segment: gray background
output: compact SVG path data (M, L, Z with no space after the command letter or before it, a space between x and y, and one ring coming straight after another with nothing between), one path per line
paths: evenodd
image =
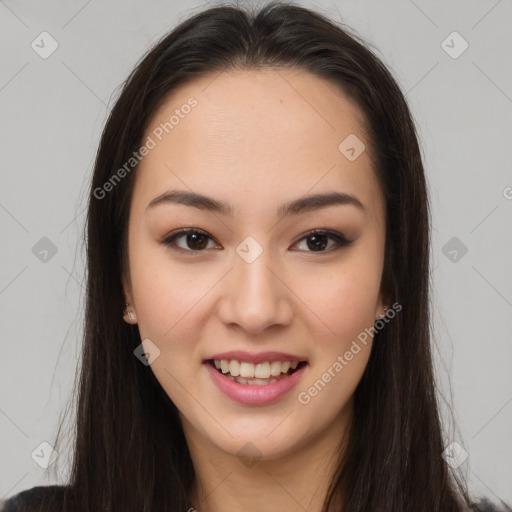
M114 93L141 55L166 32L205 3L176 1L66 1L26 2L0 0L0 139L2 143L0 202L1 249L0 286L1 343L0 374L0 499L30 487L64 481L67 453L60 453L59 464L65 466L60 475L49 475L30 455L47 451L42 442L52 443L75 376L81 335L84 259L81 237L84 220L85 194L100 134ZM363 1L340 1L302 3L352 27L377 48L377 53L390 68L406 93L418 126L431 193L434 226L432 296L441 395L453 404L460 433L450 434L470 455L461 467L467 474L472 491L512 503L512 340L512 167L512 0L429 2L423 0ZM50 33L60 46L45 60L30 45L44 30ZM459 52L464 41L449 35L456 30L470 46L457 59L445 52ZM57 252L41 253L53 243Z

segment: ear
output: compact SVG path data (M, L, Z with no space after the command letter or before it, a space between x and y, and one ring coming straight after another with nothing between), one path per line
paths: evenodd
M386 309L390 309L390 299L389 295L385 292L381 290L380 294L379 292L379 297L377 301L375 312L375 320L378 320L382 318L385 314Z
M133 303L132 297L131 284L130 277L126 274L125 270L124 272L123 270L121 279L124 296L125 303L129 303L129 304Z
M126 252L123 251L123 254L121 260L121 283L123 291L123 318L125 322L132 325L137 324L137 317L133 297L129 263Z
M123 272L122 275L122 284L124 295L124 302L123 306L124 308L123 319L128 323L133 325L137 323L137 318L133 302L131 289L131 285L129 277Z

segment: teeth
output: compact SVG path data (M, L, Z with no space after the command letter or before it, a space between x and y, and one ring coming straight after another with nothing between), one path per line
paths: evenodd
M240 376L248 378L253 378L254 376L254 363L242 362L240 364Z
M242 362L235 360L214 360L215 368L220 369L222 373L229 377L239 377L235 381L243 380L254 379L248 383L257 385L260 381L267 385L269 377L277 377L288 372L290 368L295 371L299 363L296 361L292 362L288 361L280 362L281 361L266 362L254 364L250 362ZM245 384L248 382L239 382Z
M277 382L277 379L249 379L241 377L234 377L228 374L227 373L226 377L235 382L246 385L266 385L271 384Z
M254 376L259 379L266 379L270 377L270 363L268 362L263 362L265 363L260 363L255 365L254 368Z
M229 366L229 370L231 375L235 377L240 375L241 366L240 362L239 362L235 360L231 360Z
M277 361L275 361L270 364L270 373L272 376L276 376L280 375L281 371L281 366L282 366L281 362Z
M265 385L270 384L278 381L275 379L273 379L269 381L268 379L252 379L247 382L248 385Z

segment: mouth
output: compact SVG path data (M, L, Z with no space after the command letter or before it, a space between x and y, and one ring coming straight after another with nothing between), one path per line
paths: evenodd
M203 363L213 383L225 396L234 401L247 406L264 406L272 404L286 398L305 376L309 362L304 360L282 354L281 357L288 360L279 361L275 360L276 354L267 353L252 357L257 363L232 359L207 359ZM248 360L251 356L244 355ZM265 361L268 357L272 361ZM239 353L239 357L245 357Z
M287 378L308 365L308 361L268 361L255 364L251 362L240 361L232 359L228 360L209 359L205 362L226 378L239 384L253 386L265 386L273 384Z

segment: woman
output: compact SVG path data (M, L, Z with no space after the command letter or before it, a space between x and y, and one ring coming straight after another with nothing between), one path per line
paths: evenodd
M12 498L4 510L131 511L309 510L314 511L441 511L492 510L471 502L461 480L442 458L445 449L434 385L429 332L429 210L424 172L414 125L403 95L390 73L359 38L310 10L287 4L268 4L255 14L229 6L208 9L183 22L148 53L127 80L103 131L91 186L87 224L88 287L85 330L72 475L68 486L38 487Z

